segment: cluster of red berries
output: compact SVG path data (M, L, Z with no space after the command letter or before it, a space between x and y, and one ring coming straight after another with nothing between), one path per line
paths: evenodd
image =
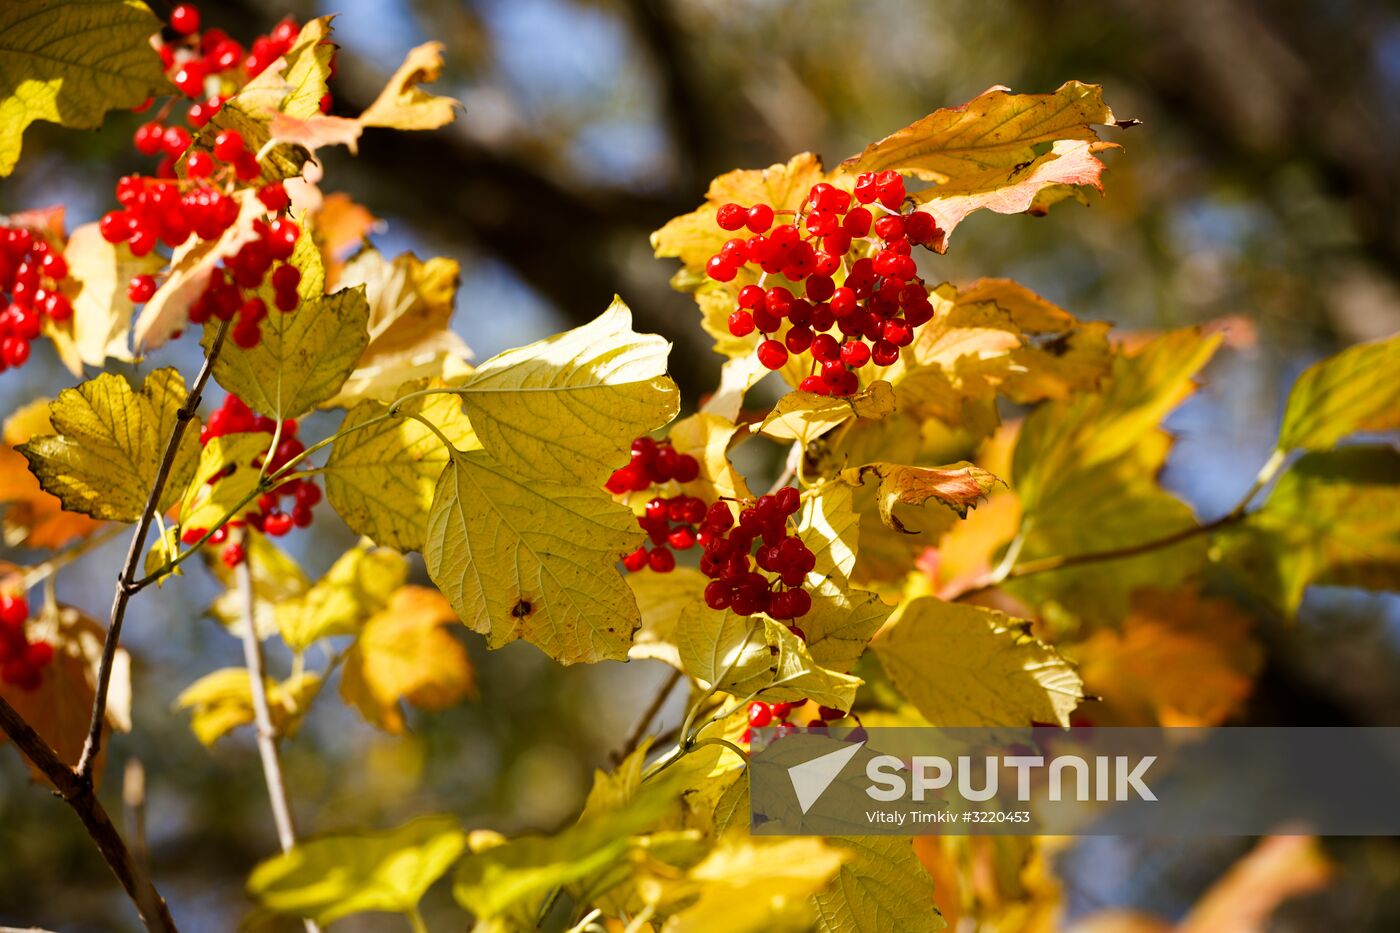
M742 269L753 264L761 273L758 284L746 284L738 291L738 309L727 319L730 333L740 338L757 331L765 336L757 350L758 359L767 369L782 369L791 355L811 354L814 369L798 387L817 394L847 396L859 390L857 370L872 362L880 366L892 365L913 339L914 329L933 318L933 307L911 254L914 246L937 247L943 236L930 214L919 212L902 213L906 198L903 177L893 171L859 174L852 193L824 182L813 185L800 211L776 211L770 206L726 203L717 210L716 223L728 233L748 229L750 236L732 238L707 262L706 273L718 282L732 282ZM803 284L800 296L784 285L762 286L768 275L780 275L793 285ZM778 213L796 215L792 222L773 226ZM776 339L785 318L789 326L782 340Z
M753 730L768 727L775 727L776 739L797 732L799 727L788 719L796 709L804 705L805 701L768 703L763 701L751 701L748 706L747 712L748 726L741 735L741 742L749 745L753 736ZM805 728L809 731L818 730L827 731L831 722L845 718L850 714L836 708L819 705L817 717L809 720ZM847 741L858 740L853 735ZM863 727L858 732L863 733Z
M241 518L231 520L210 535L207 544L225 545L220 555L226 566L235 567L246 559L246 550L240 542L229 540L229 531L246 525L271 537L281 537L296 527L306 527L313 523L313 508L322 498L321 490L310 477L290 480L261 495ZM200 443L205 446L214 438L233 434L262 433L269 435L269 449L251 465L258 468L265 466L269 473L279 469L304 452L305 446L298 438L298 422L294 419L283 420L279 442L274 450L270 442L277 429L277 422L268 416L256 413L237 396L228 395L220 409L212 413L200 433ZM196 545L206 536L207 528L185 528L180 539L188 546ZM209 479L212 484L223 478L223 473ZM282 499L289 500L285 508Z
M23 366L29 359L32 341L41 333L43 317L59 324L72 318L72 308L68 298L60 292L59 285L69 272L63 253L39 235L24 227L0 228L0 371Z
M731 610L742 617L762 613L778 621L788 622L808 614L812 604L810 594L802 588L807 576L815 567L815 555L788 526L788 519L801 509L800 494L796 488L786 487L776 493L764 495L741 508L736 522L729 503L721 500L709 508L699 536L703 547L699 570L712 580L703 593L707 605L714 610ZM793 633L805 641L805 633L796 625L788 624Z
M815 557L798 536L790 532L787 520L801 509L800 493L791 486L741 505L737 521L729 501L721 500L708 505L698 497L683 494L671 497L651 497L637 522L651 540L620 559L628 571L670 572L676 565L675 552L700 547L699 570L711 579L703 594L708 607L717 610L731 609L743 617L763 612L775 620L788 621L804 616L811 608L811 596L802 588L808 574L815 566ZM671 443L641 436L632 443L630 464L613 472L606 485L607 491L620 495L671 482L686 483L699 477L699 465L693 456L677 453ZM792 632L805 639L801 629L791 624Z
M42 684L42 669L51 663L54 655L53 646L45 640L29 641L25 627L29 612L28 602L22 595L0 594L0 681L31 692Z
M139 127L133 142L139 152L163 157L153 177L127 176L118 183L115 196L123 208L107 213L100 221L101 235L111 243L127 242L134 256L148 255L159 243L174 249L192 236L207 241L219 238L239 217L239 205L233 189L261 178L260 162L238 131L226 128L215 136L211 151L191 150L191 130L166 122L172 104L166 105L161 116ZM291 255L301 229L283 214L291 201L281 181L258 186L256 197L275 219L254 221L256 237L222 262L189 310L190 320L200 325L212 319L235 321L231 336L239 347L250 348L260 343L262 322L268 315L267 301L255 294L271 272L274 306L286 313L298 307L299 270L284 263ZM181 4L172 12L171 27L178 37L160 46L169 79L184 96L198 99L187 108L186 119L195 131L205 126L230 95L290 50L300 31L295 20L284 19L269 36L258 37L249 52L219 29L199 33L200 14L192 4ZM155 277L144 273L129 280L127 294L135 304L150 301L160 286ZM184 179L177 178L177 161L184 157ZM215 94L203 96L213 86Z

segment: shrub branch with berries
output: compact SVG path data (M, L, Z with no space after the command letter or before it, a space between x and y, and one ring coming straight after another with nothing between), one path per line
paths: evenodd
M178 698L202 744L252 725L282 849L252 869L247 889L261 909L319 925L367 909L402 913L419 929L425 890L451 870L455 902L485 927L769 929L779 920L828 930L940 928L930 874L909 841L752 837L741 818L749 750L793 732L872 723L1001 726L1125 720L1149 704L1116 705L1113 626L1239 611L1199 589L1206 573L1239 573L1287 613L1312 582L1400 587L1393 516L1400 515L1396 451L1379 445L1336 446L1348 434L1395 426L1397 340L1357 346L1306 371L1289 401L1277 450L1237 508L1207 524L1156 481L1170 446L1160 420L1193 389L1221 337L1197 327L1142 337L1127 345L1009 279L941 282L938 258L973 211L1034 215L1102 188L1100 127L1121 127L1095 87L1072 82L1047 95L995 90L912 123L828 172L814 155L717 177L701 206L652 235L725 361L714 393L684 402L667 373L668 341L637 332L621 298L587 325L473 364L450 325L460 270L451 260L340 249L369 235L368 212L321 188L320 148L354 145L368 129L430 130L452 120L456 104L423 88L442 70L442 45L414 48L376 101L357 117L333 113L336 51L328 18L282 24L249 42L204 25L189 3L162 24L137 0L41 1L27 18L0 5L6 47L50 50L22 66L44 91L19 110L0 100L0 172L12 170L25 126L37 118L92 128L114 108L145 113L132 144L155 168L117 180L112 210L67 234L59 210L12 215L0 231L0 368L15 369L49 346L81 382L22 408L6 422L0 461L6 540L52 552L36 565L0 564L0 726L42 780L76 811L150 930L177 928L152 876L129 851L94 789L111 731L129 729L130 662L119 644L127 606L201 562L223 589L209 613L243 642L245 665L203 673ZM462 626L494 648L522 638L561 664L648 659L673 669L574 824L545 840L472 837L453 814L421 817L395 829L297 838L278 758L305 718L335 693L371 726L392 733L475 692ZM67 567L126 525L134 525L106 627L56 598ZM362 540L313 581L278 542L319 521L341 521ZM195 327L205 356L198 375L145 367L144 356ZM653 720L678 682L690 687L684 720L669 730ZM780 883L783 915L731 908ZM938 850L944 870L973 873L967 852ZM340 426L315 437L309 414L336 410ZM294 662L282 671L264 646L280 641ZM409 583L414 551L433 586ZM314 829L340 822L305 802ZM1345 554L1385 554L1359 570ZM1222 720L1243 695L1210 706Z

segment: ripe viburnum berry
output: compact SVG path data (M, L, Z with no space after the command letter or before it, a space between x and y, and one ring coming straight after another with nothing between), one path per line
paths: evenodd
M708 277L736 289L738 308L727 317L728 332L741 339L758 332L757 353L760 363L771 370L785 367L791 358L811 354L814 366L798 387L817 394L847 396L860 389L858 371L872 362L885 367L899 358L899 350L914 343L915 329L933 319L933 306L911 253L912 247L940 248L943 237L931 215L911 207L901 174L889 171L857 175L851 191L825 181L812 186L798 211L776 211L771 205L726 203L716 209L715 222L723 231L751 235L732 238L705 264Z

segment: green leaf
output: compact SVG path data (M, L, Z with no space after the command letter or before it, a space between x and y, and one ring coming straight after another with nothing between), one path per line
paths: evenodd
M50 406L50 418L56 435L35 437L17 448L25 457L44 490L58 497L65 509L98 518L129 522L138 521L153 485L187 391L177 370L166 368L151 372L138 393L120 375L105 373L72 389L65 389ZM197 419L186 429L158 506L162 512L173 504L189 482L199 455Z
M259 863L248 879L248 892L260 904L277 912L315 920L322 925L364 911L412 912L432 884L458 860L466 848L466 836L453 816L424 816L387 832L328 835L302 842L290 851Z
M290 314L275 309L270 278L258 292L271 310L262 325L262 339L255 347L244 349L228 341L215 364L214 376L220 385L239 396L254 409L280 420L300 417L340 391L368 344L369 309L362 285L325 295L325 275L320 252L308 231L300 237L289 263L302 272L298 290L303 303ZM206 326L204 342L207 350L219 326L217 321Z
M633 794L625 807L595 814L553 836L527 836L469 855L459 866L453 889L457 902L483 922L500 918L512 920L522 928L534 928L538 911L550 890L602 873L628 852L634 835L649 830L674 805L673 786L661 780Z
M1001 481L982 468L964 461L946 467L928 468L879 462L844 470L841 477L854 486L862 485L871 474L878 479L877 501L880 517L885 524L898 531L907 531L904 525L894 514L894 507L899 504L919 506L932 499L946 506L962 518Z
M383 545L405 550L423 550L433 494L451 453L438 436L419 419L427 420L446 436L459 451L481 447L456 395L435 393L407 400L399 407L400 417L387 417L388 406L372 399L359 403L346 415L323 472L328 501L351 529ZM401 387L400 396L424 387L420 383Z
M301 652L321 638L357 633L368 618L384 609L392 596L406 581L409 569L407 560L400 554L388 548L375 548L359 545L341 555L323 577L302 593L279 601L275 606L276 625L288 646L295 652Z
M485 635L493 648L518 638L526 639L562 663L625 658L640 620L635 600L615 567L620 556L636 548L642 538L631 512L594 487L523 478L512 467L499 464L485 452L454 453L439 479L430 512L424 554L429 574L468 626Z
M896 611L893 623L871 644L891 681L932 725L942 727L1026 726L1035 721L1069 726L1069 715L1083 697L1082 684L1071 664L1050 647L1028 634L1029 623L981 607L921 597L904 602Z
M82 129L98 127L108 110L135 107L166 85L160 59L148 40L161 30L161 23L138 0L30 0L0 5L0 175L9 175L19 158L22 135L31 122L42 120Z
M910 838L872 837L834 837L824 840L828 845L851 854L835 878L813 897L818 917L818 929L825 933L932 933L946 926L933 900L933 883L915 853Z
M1359 446L1309 453L1298 460L1279 480L1262 507L1240 524L1218 532L1213 543L1213 556L1242 571L1246 583L1287 614L1295 613L1309 585L1351 586L1380 591L1400 591L1400 453L1391 447Z
M466 410L483 446L503 466L526 478L599 484L626 459L631 440L671 420L678 410L679 392L665 372L669 345L662 337L634 333L630 309L617 297L607 311L589 324L522 348L508 350L486 361L460 388Z
M1280 433L1279 448L1286 451L1301 448L1316 450L1329 448L1348 435L1356 432L1389 430L1400 426L1400 351L1400 335L1382 340L1355 345L1308 368L1298 379L1289 397Z

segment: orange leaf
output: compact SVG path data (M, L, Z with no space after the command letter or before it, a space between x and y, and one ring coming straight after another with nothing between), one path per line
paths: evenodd
M13 448L34 436L54 433L49 418L49 399L40 399L18 410L4 424L3 437L4 445L0 447L0 504L8 505L4 517L4 540L7 545L34 548L59 548L74 540L90 535L103 524L79 513L63 510L59 499L43 491L29 468L28 461Z

